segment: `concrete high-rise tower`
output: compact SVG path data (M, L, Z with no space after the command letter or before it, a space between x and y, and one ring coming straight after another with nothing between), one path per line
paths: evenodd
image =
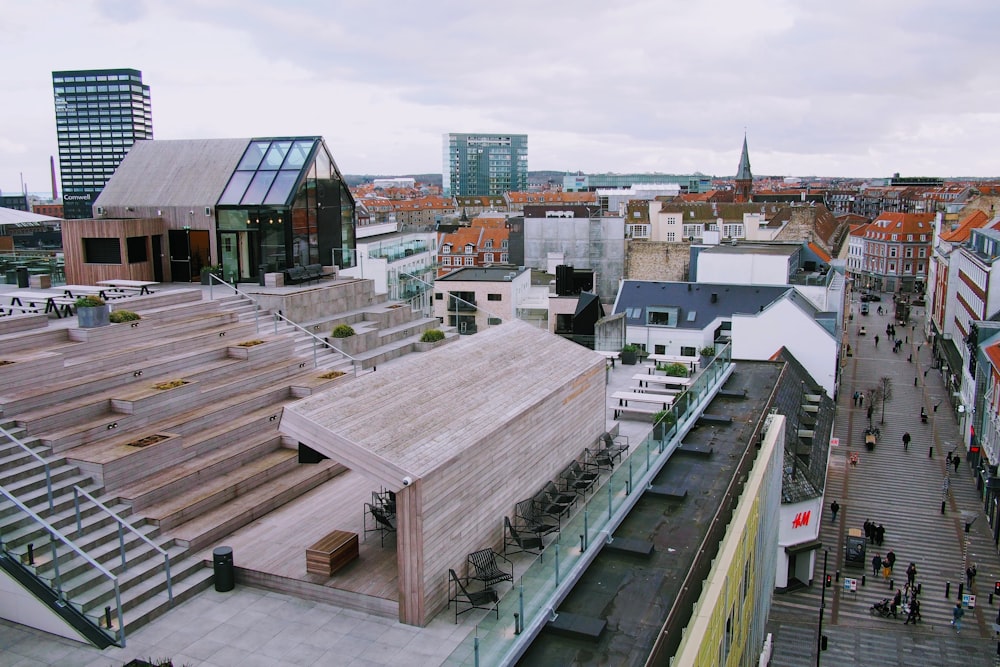
M153 138L149 86L142 84L142 72L132 69L106 69L102 70L56 71L52 74L60 168L65 218L70 219L93 217L92 204L135 141Z
M528 176L528 143L526 134L459 134L451 133L443 136L443 168L442 177L445 196L500 195L507 192L527 190Z

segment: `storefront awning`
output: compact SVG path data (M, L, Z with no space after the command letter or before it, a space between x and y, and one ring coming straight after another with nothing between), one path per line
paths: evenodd
M785 547L785 550L788 555L793 555L819 549L823 546L821 540L813 540L799 544Z

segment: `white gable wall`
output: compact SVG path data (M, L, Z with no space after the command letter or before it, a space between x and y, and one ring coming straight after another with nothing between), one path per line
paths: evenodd
M757 360L770 360L781 347L785 347L818 383L833 397L836 386L836 366L838 355L837 341L811 317L788 299L781 299L760 313L747 315L735 314L732 319L732 359Z
M779 256L749 253L727 253L714 251L700 253L697 260L697 278L699 283L717 283L771 285L788 285L788 256Z

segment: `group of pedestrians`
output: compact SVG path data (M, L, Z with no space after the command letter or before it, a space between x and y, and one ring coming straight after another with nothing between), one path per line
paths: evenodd
M862 391L855 391L853 395L853 403L855 407L864 407L865 396Z
M873 576L877 576L880 572L886 580L892 575L893 568L896 558L895 553L890 549L886 554L884 558L877 552L873 556L872 560Z
M866 538L871 544L879 546L883 544L885 534L885 530L884 526L866 519L863 525Z

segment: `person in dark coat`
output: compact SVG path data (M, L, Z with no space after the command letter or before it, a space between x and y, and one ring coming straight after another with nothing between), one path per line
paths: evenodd
M880 555L876 552L872 558L872 562L873 576L877 576L879 571L882 566L882 560Z
M904 432L903 437L902 435L902 440L904 447L904 451L908 450L908 446L911 440L911 436L908 432Z
M884 560L885 564L889 567L890 571L892 570L895 562L896 558L894 551L888 551Z
M957 473L959 468L960 462L960 456L956 455L952 457L952 463L954 467L955 473Z
M897 612L898 608L902 601L902 590L898 589L892 601L891 606L892 613L894 618L897 616Z
M831 504L832 519L835 523L837 514L840 508L840 505L835 499Z
M875 543L880 546L883 544L885 532L885 527L880 523L875 530L875 537L876 535Z
M919 617L919 601L915 598L910 601L909 612L904 625L908 625L911 621L915 625Z
M865 536L868 541L873 541L872 532L872 528L873 524L867 518L863 525L864 529Z
M915 563L911 562L907 568L906 572L908 584L912 587L915 585L915 577L917 573L917 569Z

